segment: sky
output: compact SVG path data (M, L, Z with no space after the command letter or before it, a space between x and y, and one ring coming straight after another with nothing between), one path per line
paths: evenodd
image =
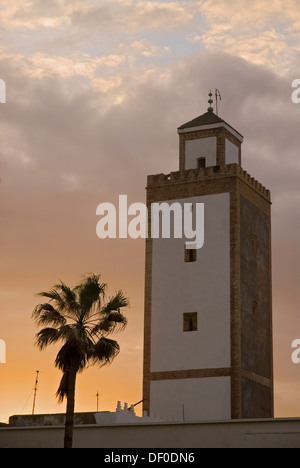
M300 249L299 245L300 161L300 105L292 102L292 81L300 77L300 0L231 0L191 0L169 1L111 0L0 0L0 78L6 81L8 103L0 105L0 250L0 338L6 341L8 362L0 366L0 421L7 421L12 414L29 414L32 408L32 393L36 369L41 372L36 408L37 413L64 412L65 405L58 406L54 396L61 377L53 364L58 348L53 347L41 353L34 345L36 329L30 315L38 302L37 292L49 289L60 280L74 287L87 272L100 273L111 295L121 288L130 298L127 329L117 336L122 351L110 368L90 368L79 376L76 397L76 411L96 411L96 392L100 392L100 410L114 410L118 400L131 404L142 400L142 371L145 245L143 239L101 240L96 237L96 207L103 202L117 203L119 194L128 194L128 202L145 202L147 175L177 171L179 162L177 127L206 112L208 90L220 89L222 97L219 115L246 137L242 149L242 167L272 191L273 308L274 334L275 413L278 418L300 416L300 367L291 362L292 341L300 338Z

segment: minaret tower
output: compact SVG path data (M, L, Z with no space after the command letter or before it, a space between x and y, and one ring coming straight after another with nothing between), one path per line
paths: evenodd
M144 409L152 415L157 414L164 419L191 421L273 417L272 305L271 300L271 199L269 191L241 168L241 148L243 136L213 112L211 92L208 111L201 116L179 127L179 171L167 175L161 174L148 176L147 193L148 213L152 203L203 203L205 212L204 230L205 234L204 246L198 250L186 250L185 239L148 238L146 243L145 326L144 355Z

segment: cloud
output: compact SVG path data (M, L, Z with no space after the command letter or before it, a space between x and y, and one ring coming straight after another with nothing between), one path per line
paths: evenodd
M29 75L42 77L58 75L65 79L82 78L93 81L95 86L101 82L115 81L118 76L123 80L128 72L143 76L147 70L159 69L161 64L179 57L182 48L191 45L214 52L224 52L244 59L250 62L270 69L282 75L295 73L300 54L299 35L300 14L297 8L297 0L289 0L284 4L278 0L267 4L262 0L254 0L249 8L249 3L244 0L229 2L223 0L219 2L186 0L182 2L174 1L165 2L132 0L104 2L100 5L95 1L86 2L79 0L73 2L68 0L38 1L26 0L25 5L18 2L4 2L2 20L4 28L1 33L3 58L9 55L23 61L23 65Z
M70 25L70 16L75 13L73 12L86 10L87 8L84 2L76 0L72 1L68 0L25 0L21 2L14 0L2 0L0 8L0 21L3 27L9 30L13 29L34 30L39 28L54 29L64 27Z
M294 56L300 51L299 42L293 36L293 31L299 31L298 27L300 19L299 5L297 0L289 0L285 3L281 0L267 3L263 0L255 0L250 4L245 0L236 0L229 3L224 0L217 2L209 0L201 3L201 11L206 21L206 31L203 35L196 34L187 36L189 41L201 41L210 50L222 50L235 56L241 57L253 63L265 66L281 74L287 73L295 67Z
M193 17L193 9L188 8L193 2L168 2L168 3L144 1L140 1L133 4L127 14L125 20L128 23L129 27L135 30L140 28L142 24L146 28L155 28L157 29L163 27L169 29L177 28L187 24Z
M44 200L50 210L54 210L58 194L64 194L66 187L74 187L82 196L80 204L84 204L85 196L91 202L96 193L108 199L112 183L115 188L113 194L132 190L132 196L144 196L143 190L147 174L177 170L177 139L176 130L178 126L203 112L207 106L207 92L213 85L222 91L221 111L224 118L246 136L243 153L243 166L272 189L274 199L280 201L278 208L282 212L294 214L296 207L290 203L290 192L296 200L299 192L300 166L298 160L298 127L300 107L291 103L291 84L289 80L226 54L213 54L202 52L177 64L158 69L146 70L143 77L136 71L115 75L114 79L95 76L91 86L78 86L75 94L71 95L61 79L64 74L27 75L19 61L13 63L2 58L2 67L7 70L6 80L10 98L2 113L2 171L3 187L7 186L14 200L17 196L24 201L38 190L43 194ZM29 210L35 213L37 209L28 202ZM92 67L86 76L92 76L96 73ZM92 223L94 213L90 213Z
M120 45L121 51L124 47L127 54L130 50L134 53L139 54L146 57L159 57L169 52L170 48L166 46L162 46L155 44L151 43L145 39L139 39L141 40L136 40L130 43L129 45L123 44Z
M95 27L99 28L103 27L106 29L113 27L117 27L130 32L143 30L164 28L164 29L175 29L185 25L192 20L195 5L193 1L176 2L142 1L113 1L100 7L97 3L88 10L75 12L72 16L73 26L86 29L91 28L93 32Z
M125 60L124 56L115 54L99 57L94 57L87 54L80 56L68 57L48 55L41 53L37 53L28 59L24 58L24 66L27 61L27 69L29 76L41 78L43 77L58 76L62 78L68 78L76 76L80 76L92 80L96 75L99 70L108 69L114 69L120 66Z

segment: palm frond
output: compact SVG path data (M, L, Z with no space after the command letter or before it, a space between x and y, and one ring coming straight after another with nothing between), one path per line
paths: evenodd
M67 371L62 373L64 374L63 375L61 379L59 387L56 393L56 395L59 404L63 403L64 398L67 397L68 393L69 383L69 372Z
M109 339L104 337L102 337L96 344L94 348L94 352L91 358L94 363L100 364L101 367L107 364L110 364L119 353L120 349L119 344L114 340Z
M126 327L128 321L127 320L127 319L122 313L118 312L112 312L107 316L107 320L116 324L119 324L121 327L122 328Z
M59 331L55 328L49 328L51 327L43 329L41 331L37 333L36 338L36 345L40 348L38 349L42 350L49 345L58 342L61 338Z
M73 363L76 362L78 363L78 368L80 367L79 364L81 360L82 355L82 351L79 343L75 343L74 340L72 343L66 342L59 351L56 357L55 366L64 372L68 371Z
M119 312L111 312L106 316L97 324L91 329L91 333L92 335L96 335L99 333L103 332L107 334L112 334L110 333L121 331L126 327L127 323L127 319L124 315Z
M87 318L93 310L93 307L100 307L101 301L105 295L106 283L101 284L99 283L100 275L91 275L85 279L77 289L78 301L80 305L81 311L81 318L82 320Z
M77 328L77 324L65 324L59 328L59 332L62 340L66 343L68 342L70 344L77 343L78 339L79 340Z
M66 308L66 302L64 299L57 290L58 289L53 289L53 290L46 292L46 291L38 293L38 295L49 299L51 303L53 301L57 309L61 312L63 312Z
M66 321L65 317L59 312L49 303L44 303L46 304L41 304L36 307L33 313L33 316L38 326L44 325L51 324L55 326L59 325L63 325L67 322Z
M32 318L36 320L38 319L41 314L42 312L43 314L44 310L52 310L54 309L52 305L49 303L45 303L47 304L40 304L36 306L32 313Z
M118 291L114 297L110 298L110 299L101 310L102 315L103 314L109 314L114 311L118 311L122 308L126 307L130 304L128 299L121 290L119 291Z
M78 316L78 312L80 308L80 306L77 301L76 291L67 286L66 284L61 281L61 283L54 286L56 290L60 291L60 295L63 299L64 301L65 307L68 311L69 312L74 313L76 317Z
M94 352L94 342L89 338L85 329L76 324L60 327L59 332L65 343L58 353L55 362L55 366L64 371L66 371L71 365L71 363L76 363L78 371L83 370L86 365L89 358Z

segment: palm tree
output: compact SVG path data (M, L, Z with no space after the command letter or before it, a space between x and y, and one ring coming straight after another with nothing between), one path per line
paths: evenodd
M64 448L72 448L73 440L73 435L76 379L78 373L83 371L89 364L98 364L102 366L110 364L120 351L118 343L107 337L113 332L124 328L127 323L126 317L121 313L121 309L128 306L128 298L124 296L123 291L118 291L115 296L105 302L105 293L107 285L100 282L100 275L93 274L88 276L77 286L72 289L62 282L54 286L51 291L37 294L48 299L47 303L39 304L33 312L33 317L39 327L46 326L36 334L36 345L42 350L51 344L62 342L63 346L58 353L55 362L55 366L64 372L56 396L61 404L66 397L67 401L64 444Z

